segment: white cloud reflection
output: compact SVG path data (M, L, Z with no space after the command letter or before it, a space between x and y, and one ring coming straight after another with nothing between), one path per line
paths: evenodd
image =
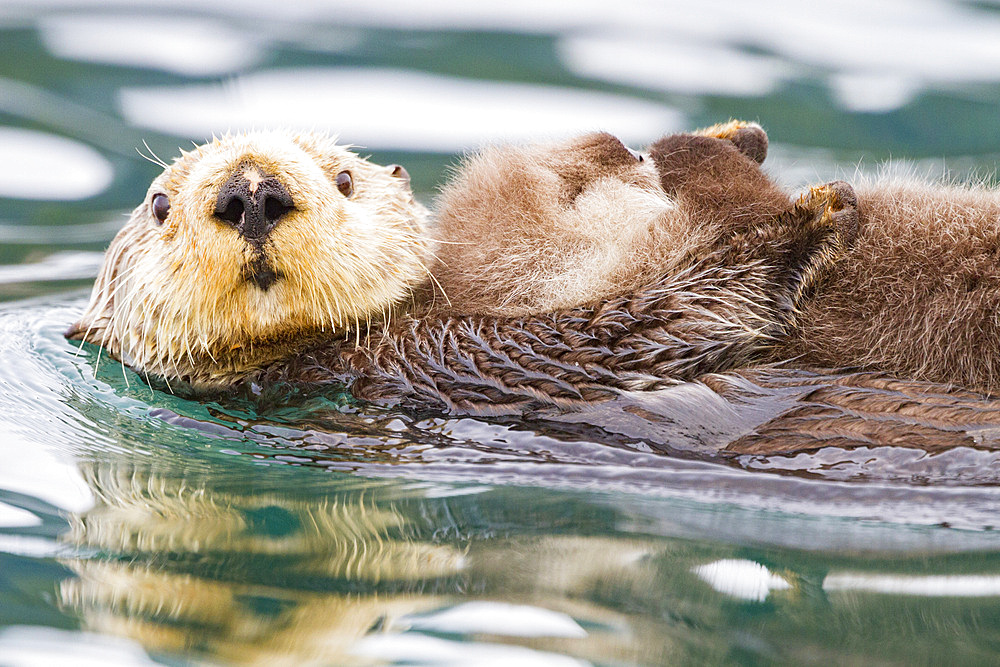
M71 457L57 451L52 451L41 441L44 435L34 438L27 438L20 432L22 428L0 422L0 459L4 462L0 469L0 489L31 496L37 498L68 512L83 512L93 507L95 501L89 487Z
M37 526L42 523L41 519L33 513L23 509L12 506L6 503L0 502L0 527L5 528Z
M442 666L481 667L491 666L506 667L513 665L520 667L579 667L590 664L572 657L515 645L469 641L456 641L414 633L397 634L375 634L367 636L355 645L351 651L354 655L376 661L399 664L430 664Z
M76 667L104 667L108 665L126 666L139 665L157 665L136 641L92 633L38 626L15 626L0 629L0 661L5 665L21 667L47 667L53 665L72 665Z
M608 130L626 141L643 142L684 126L683 114L666 105L603 93L538 85L471 80L400 70L349 68L268 70L235 79L228 84L137 88L121 90L120 103L124 116L138 126L199 139L228 130L283 126L304 129L319 128L340 134L344 141L368 147L453 153L491 141L515 141L568 135L598 129Z
M738 96L755 96L770 93L784 80L791 77L794 71L792 64L777 58L746 53L726 46L681 38L644 37L635 35L602 35L571 36L559 42L560 54L568 69L582 75L652 89L696 95L707 94Z
M36 131L9 127L0 127L0 197L40 200L76 200L98 195L112 183L113 173L112 167L100 153L86 145L63 137Z
M104 254L99 252L79 252L66 251L55 253L36 262L7 265L0 265L0 284L71 280L91 278L96 276L103 262ZM0 225L0 239L3 239L3 229Z
M781 576L771 573L765 566L753 561L741 559L724 559L692 568L692 572L718 592L741 599L760 602L764 601L772 590L785 590L791 587L790 583Z
M1000 596L1000 575L910 575L855 573L845 572L843 573L830 573L824 580L822 586L825 591L860 591L887 594L932 597L993 597Z
M566 637L581 638L587 636L587 632L571 617L567 614L529 605L515 605L503 602L485 601L472 601L427 614L406 617L401 621L413 629L450 634L482 634L524 637Z
M238 31L217 20L189 17L175 17L159 15L134 15L116 16L103 14L87 15L71 14L44 18L39 24L39 31L43 43L52 54L65 59L156 69L192 76L226 74L251 65L258 61L263 52L246 31Z

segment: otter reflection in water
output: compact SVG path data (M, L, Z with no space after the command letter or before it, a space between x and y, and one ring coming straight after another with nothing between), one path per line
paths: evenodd
M150 651L238 663L295 664L378 663L407 630L467 634L495 652L520 644L538 651L557 651L600 662L628 653L655 657L676 639L659 636L634 610L602 605L596 590L611 592L620 600L637 599L643 590L655 590L656 568L648 560L658 549L651 541L578 536L571 534L532 535L533 529L515 519L520 510L496 503L480 506L474 497L426 499L420 491L399 492L400 485L370 483L363 489L347 478L339 485L317 480L307 493L290 493L285 485L248 485L246 476L221 473L176 477L177 468L124 464L86 464L83 473L99 501L96 507L73 519L66 540L91 556L65 561L75 575L60 585L61 603L81 617L86 629L135 639ZM481 603L489 618L432 629L434 613L470 601ZM533 522L559 522L561 504L535 507ZM533 617L539 628L511 627L511 614ZM264 481L283 472L262 470ZM510 536L495 535L503 524Z
M97 504L75 517L64 539L80 555L62 560L72 573L58 588L60 602L88 630L136 640L149 652L166 658L244 664L355 664L396 662L555 661L557 654L600 664L721 663L746 651L766 656L829 655L848 660L884 651L885 636L897 637L902 662L935 656L976 656L974 634L997 624L988 613L962 624L959 602L930 606L864 588L872 562L860 522L850 522L859 533L853 543L828 524L812 525L808 540L784 522L750 522L754 537L740 532L741 514L627 494L578 494L516 488L457 487L357 479L307 468L260 469L239 458L206 471L156 454L142 462L115 460L81 464ZM900 572L980 572L982 555L935 557L925 548L891 555ZM828 536L823 557L780 545L822 542ZM705 538L733 529L732 545ZM926 632L927 623L949 627L947 634ZM875 576L890 576L881 564Z

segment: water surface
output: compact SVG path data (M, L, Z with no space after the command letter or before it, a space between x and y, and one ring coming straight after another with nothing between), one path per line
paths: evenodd
M869 663L992 663L1000 651L1000 545L995 460L987 453L934 458L915 450L827 452L791 459L725 463L665 454L644 442L539 422L462 419L374 410L338 394L294 398L268 408L186 400L154 388L95 349L67 343L60 333L80 313L104 248L159 169L142 155L170 158L182 147L227 130L277 124L328 129L379 161L404 163L425 202L459 153L485 141L544 137L600 127L639 146L666 132L739 117L762 120L774 142L767 168L790 188L873 170L888 156L907 159L917 173L992 174L1000 147L1000 14L992 2L838 3L820 15L792 2L671 4L541 3L460 6L439 2L381 4L379 9L307 1L274 11L274 3L98 3L69 1L6 3L0 10L0 598L0 664L74 663L475 664Z

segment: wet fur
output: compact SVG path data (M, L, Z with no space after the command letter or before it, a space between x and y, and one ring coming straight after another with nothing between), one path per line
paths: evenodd
M519 146L493 146L465 159L442 191L437 203L438 282L454 312L505 315L546 312L632 291L659 278L665 271L677 266L690 251L709 242L710 231L693 229L688 214L662 190L653 160L638 161L616 137L603 133L595 133L564 142Z
M412 286L426 280L434 246L427 233L427 210L414 200L407 181L396 169L367 162L322 133L254 132L219 138L180 155L151 185L146 197L111 244L86 311L66 336L104 346L114 357L146 374L205 387L224 386L260 365L284 356L303 339L356 329L358 324L384 318L412 296ZM296 205L261 245L250 243L213 215L218 188L246 161L253 161L268 173L279 173ZM263 263L283 277L265 291L247 281L248 269ZM157 192L169 196L171 212L161 225L152 215L150 200ZM333 180L343 169L352 173L355 189L351 198L340 194Z
M746 123L743 134L757 137L750 160L734 142L708 136L681 135L658 142L644 158L626 148L618 138L606 133L593 133L562 142L524 146L491 147L465 160L444 189L437 203L438 277L438 303L449 303L451 312L513 316L549 312L630 293L692 263L732 230L762 228L791 207L791 200L762 173L756 161L766 155L766 136L757 126Z
M559 202L576 202L618 180L674 205L669 216L643 220L639 231L653 233L668 249L654 249L604 286L619 293L575 294L565 306L544 311L537 300L544 289L516 307L492 297L496 314L480 314L472 304L425 297L432 279L425 262L435 243L424 235L423 214L395 170L368 163L320 136L267 134L228 137L182 155L149 189L170 195L171 215L159 226L144 203L113 243L86 313L67 335L97 343L142 372L203 389L249 384L345 382L359 398L406 402L471 412L516 412L529 406L599 400L619 391L654 388L753 363L787 331L807 282L841 243L842 231L824 209L795 203L767 179L756 162L728 137L674 134L654 144L643 163L610 134L592 135L545 152L556 164ZM215 193L248 159L281 178L296 203L294 212L276 226L263 246L250 244L213 216ZM529 269L546 254L515 255L514 274L487 263L495 285L543 285ZM245 267L261 261L261 246L267 262L282 278L268 291L248 282ZM583 260L574 244L555 254L556 261L598 278L606 274ZM358 190L346 198L330 188L335 173L350 168ZM639 234L610 234L617 252L626 254L648 242ZM767 138L759 128L738 126L760 141ZM454 287L452 277L440 271L445 294ZM497 257L503 253L494 240L482 244ZM648 262L655 251L670 261ZM450 245L465 253L470 243ZM677 234L679 220L690 233Z
M147 199L112 244L88 308L69 336L97 343L142 372L207 388L344 383L359 398L448 411L481 414L571 414L588 406L649 403L659 389L694 381L738 412L752 395L796 393L787 410L734 439L712 445L735 457L800 452L835 445L846 447L910 444L938 451L959 444L993 447L976 428L998 422L992 404L975 393L864 374L797 375L790 365L863 365L901 375L990 389L996 377L997 221L998 195L985 189L878 183L860 189L860 205L848 185L815 188L794 203L759 170L767 137L723 127L701 135L671 135L653 145L647 155L659 178L657 192L618 141L601 134L585 151L611 151L610 172L561 163L557 188L566 202L608 187L613 178L665 204L617 218L634 233L617 235L597 256L647 248L627 270L610 278L585 259L609 228L577 245L558 246L565 230L523 228L526 234L548 235L556 262L583 270L567 283L583 287L548 312L519 312L545 303L544 281L528 270L544 257L529 244L506 265L499 261L510 227L474 223L459 234L475 240L454 245L453 268L482 251L494 276L529 285L516 302L508 300L505 281L480 307L456 289L453 301L426 297L433 240L427 238L426 216L394 169L368 164L322 137L229 138L182 156L149 190L171 193L172 215L160 229L151 218ZM319 168L320 179L296 191L309 214L275 246L273 260L308 289L278 292L309 313L303 321L246 301L234 279L250 257L209 219L213 189L250 150L258 160L272 159L270 142L304 153L274 171L303 159ZM355 170L358 186L369 193L347 217L329 181L345 165ZM368 279L370 288L347 299L350 309L335 310L313 290L340 290ZM350 252L365 230L396 256ZM330 282L331 260L348 266L358 259L355 281ZM467 211L511 213L479 197ZM643 228L672 240L667 248L649 246ZM201 157L223 155L208 174L195 172ZM768 359L781 361L787 370L746 370ZM467 279L441 271L446 290ZM323 254L315 251L333 237L338 241ZM497 181L480 178L477 187L488 188Z
M803 241L806 254L814 248L799 228L766 224L768 215L777 218L788 205L785 197L750 160L731 160L711 150L702 155L690 149L695 142L712 142L711 137L668 137L652 148L659 170L661 195L674 203L654 213L621 193L643 193L642 164L591 158L593 144L609 146L603 153L615 155L615 138L599 134L577 139L577 167L572 174L580 192L607 196L603 205L581 210L558 193L566 189L566 152L573 144L495 149L467 161L442 198L440 216L449 223L443 233L477 242L449 245L443 252L452 264L467 271L441 274L459 309L505 315L538 312L624 293L657 280L656 270L677 270L735 227L768 231L763 243L779 245L781 233ZM985 392L1000 391L1000 193L982 186L951 185L890 176L864 181L856 191L860 221L836 256L819 257L811 269L801 257L795 257L809 298L801 302L794 324L766 355L768 360L803 367L852 367L889 373L897 377L958 385ZM728 255L735 265L766 252L758 248L743 257ZM763 157L765 150L744 146L741 151ZM603 261L613 256L621 258L609 271Z
M671 199L700 244L681 237L676 261L637 281L641 287L548 312L525 312L494 302L499 314L478 314L467 304L443 306L438 302L370 333L361 345L323 344L267 368L255 381L264 386L281 381L344 382L358 398L479 414L518 413L548 405L566 406L611 398L619 392L654 389L697 378L701 374L740 368L761 359L792 323L799 299L821 264L831 261L844 241L843 215L789 200L732 141L697 135L672 135L649 149L664 194ZM495 282L532 282L530 252L517 258L525 275L509 274L489 263ZM503 224L496 236L481 245L502 258ZM598 134L602 147L628 156L628 151L614 138ZM446 291L455 287L449 274L438 274ZM555 259L576 258L574 247ZM476 265L467 257L463 258L474 274Z

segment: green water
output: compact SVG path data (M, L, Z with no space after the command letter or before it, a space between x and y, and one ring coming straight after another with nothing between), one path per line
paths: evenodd
M159 169L139 153L166 157L214 132L280 123L330 129L380 162L405 164L424 202L462 151L505 136L521 139L600 126L639 146L663 133L737 117L761 120L773 140L768 169L790 188L876 170L885 158L905 159L916 173L991 176L1000 150L1000 10L991 2L835 3L818 16L795 3L756 3L517 4L507 7L396 3L377 9L304 3L283 7L257 2L133 6L123 2L3 3L0 19L0 664L595 664L988 664L1000 658L1000 491L988 484L928 484L905 474L913 453L901 448L899 473L881 480L843 482L864 462L845 454L765 473L668 457L641 446L529 423L404 414L357 406L347 396L292 397L266 410L185 400L157 390L92 347L79 350L60 336L83 306L103 249ZM993 458L970 456L941 466L997 466Z

